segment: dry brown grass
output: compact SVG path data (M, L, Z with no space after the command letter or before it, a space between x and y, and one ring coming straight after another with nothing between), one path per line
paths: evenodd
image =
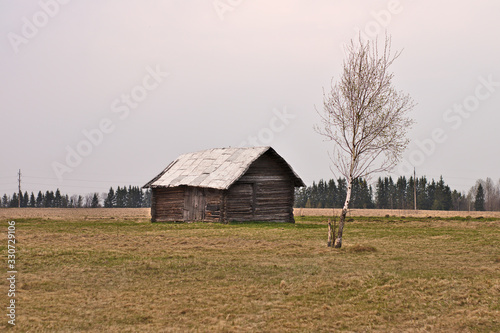
M323 222L301 221L295 224L250 223L229 225L200 223L150 223L142 217L138 220L128 219L70 220L18 219L16 226L19 243L18 325L11 331L30 332L280 332L288 331L315 332L349 331L398 332L491 332L500 331L500 221L406 220L380 218L376 221L355 219L347 224L343 249L335 250L326 247L326 226ZM0 233L0 247L5 261L6 232ZM0 220L0 229L6 230L6 220ZM0 321L0 330L7 326L5 318ZM3 278L0 287L5 291L6 283Z
M50 208L0 208L0 219L38 218L42 219L59 220L76 220L123 219L151 219L150 208L101 208L97 209L83 208L66 209ZM453 211L411 210L368 209L350 209L347 215L351 217L361 216L374 217L383 217L387 215L399 217L403 216L410 217L457 217L455 216L465 217L469 216L473 218L482 217L486 218L491 217L500 218L500 212ZM295 208L293 213L297 216L338 216L340 213L340 209Z
M441 217L445 218L456 217L465 217L469 216L473 218L482 217L500 218L500 212L482 211L484 212L474 211L447 211L425 210L402 210L380 209L350 209L348 212L348 216L356 217L357 216L377 217L394 216L399 217L403 216L408 217ZM339 216L341 212L341 209L337 209L325 208L321 209L315 208L295 208L293 213L297 216Z
M7 219L28 219L33 218L49 220L88 220L111 219L120 219L124 220L135 219L151 219L150 208L100 208L96 209L86 208L0 208L0 220Z
M350 252L359 252L357 253L366 252L376 252L377 250L375 247L367 245L363 245L357 244L348 248Z

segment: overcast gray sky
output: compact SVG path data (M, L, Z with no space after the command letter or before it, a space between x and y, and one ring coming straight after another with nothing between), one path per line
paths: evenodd
M396 87L410 94L418 104L411 115L417 122L409 134L411 141L403 163L394 169L393 176L410 173L411 165L416 165L417 174L437 179L441 174L452 189L467 190L479 178L500 179L500 43L498 38L500 2L492 0L468 1L391 1L219 0L166 1L142 0L70 1L64 0L16 1L0 0L0 76L1 118L0 193L13 193L17 188L17 170L22 169L23 191L54 190L59 187L63 193L106 192L112 185L143 185L180 154L209 148L245 145L271 145L287 160L308 185L319 178L332 178L327 151L330 145L311 129L319 120L314 108L322 109L323 88L329 90L332 78L338 78L343 58L342 45L362 31L363 38L383 37L385 30L392 35L393 49L405 49L393 67Z

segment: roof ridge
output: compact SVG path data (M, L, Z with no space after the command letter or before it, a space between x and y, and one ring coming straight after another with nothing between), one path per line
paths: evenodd
M246 150L261 148L271 148L271 146L261 146L243 147L235 147L230 146L226 147L219 147L204 149L190 152L182 154L180 156L188 154L200 153L201 152L216 150L237 149Z

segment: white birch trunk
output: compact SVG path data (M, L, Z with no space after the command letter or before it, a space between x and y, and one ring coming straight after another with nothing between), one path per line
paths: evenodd
M334 248L341 248L342 244L342 238L345 219L349 205L350 201L352 186L352 176L349 176L348 180L346 197L344 205L341 214L339 224L339 228L337 237L335 241Z

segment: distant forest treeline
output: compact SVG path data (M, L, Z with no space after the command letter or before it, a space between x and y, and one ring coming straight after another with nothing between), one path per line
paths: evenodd
M4 194L1 199L0 207L18 207L20 202L20 207L47 208L97 208L101 207L114 208L126 208L151 207L151 190L144 191L140 187L132 186L119 187L115 190L111 187L107 194L91 193L84 195L74 195L70 196L66 194L61 194L60 190L52 191L47 191L43 194L40 190L36 196L32 191L30 195L26 192L21 195L15 193L11 196Z
M115 208L124 208L151 207L151 191L142 189L136 186L117 187L116 191L111 187L108 193L91 193L84 195L74 195L70 196L61 194L60 190L43 192L39 191L37 195L26 192L22 195L13 192L12 196L5 194L0 199L0 207L18 207L20 198L21 207L74 208L96 208L100 207ZM453 210L500 211L500 181L496 185L490 177L485 180L478 180L467 193L461 193L451 189L444 181L442 177L437 182L433 179L429 182L425 176L416 179L417 209L422 210ZM395 182L391 177L379 178L374 189L363 179L359 179L353 182L350 208L407 209L414 209L414 179L401 176ZM346 196L347 184L344 178L317 181L310 186L299 188L295 190L295 207L310 208L342 208Z
M444 181L442 177L437 182L433 179L429 182L426 177L417 178L415 183L413 176L408 179L403 175L395 181L391 177L379 178L375 186L375 190L363 179L359 179L353 182L350 208L406 209L414 209L414 195L416 186L417 210L475 210L480 211L484 210L495 211L500 210L500 181L496 186L490 178L477 181L467 194L452 190ZM342 208L346 196L347 184L345 179L340 178L336 182L333 178L327 181L321 180L311 186L296 189L295 196L295 207L310 208Z

